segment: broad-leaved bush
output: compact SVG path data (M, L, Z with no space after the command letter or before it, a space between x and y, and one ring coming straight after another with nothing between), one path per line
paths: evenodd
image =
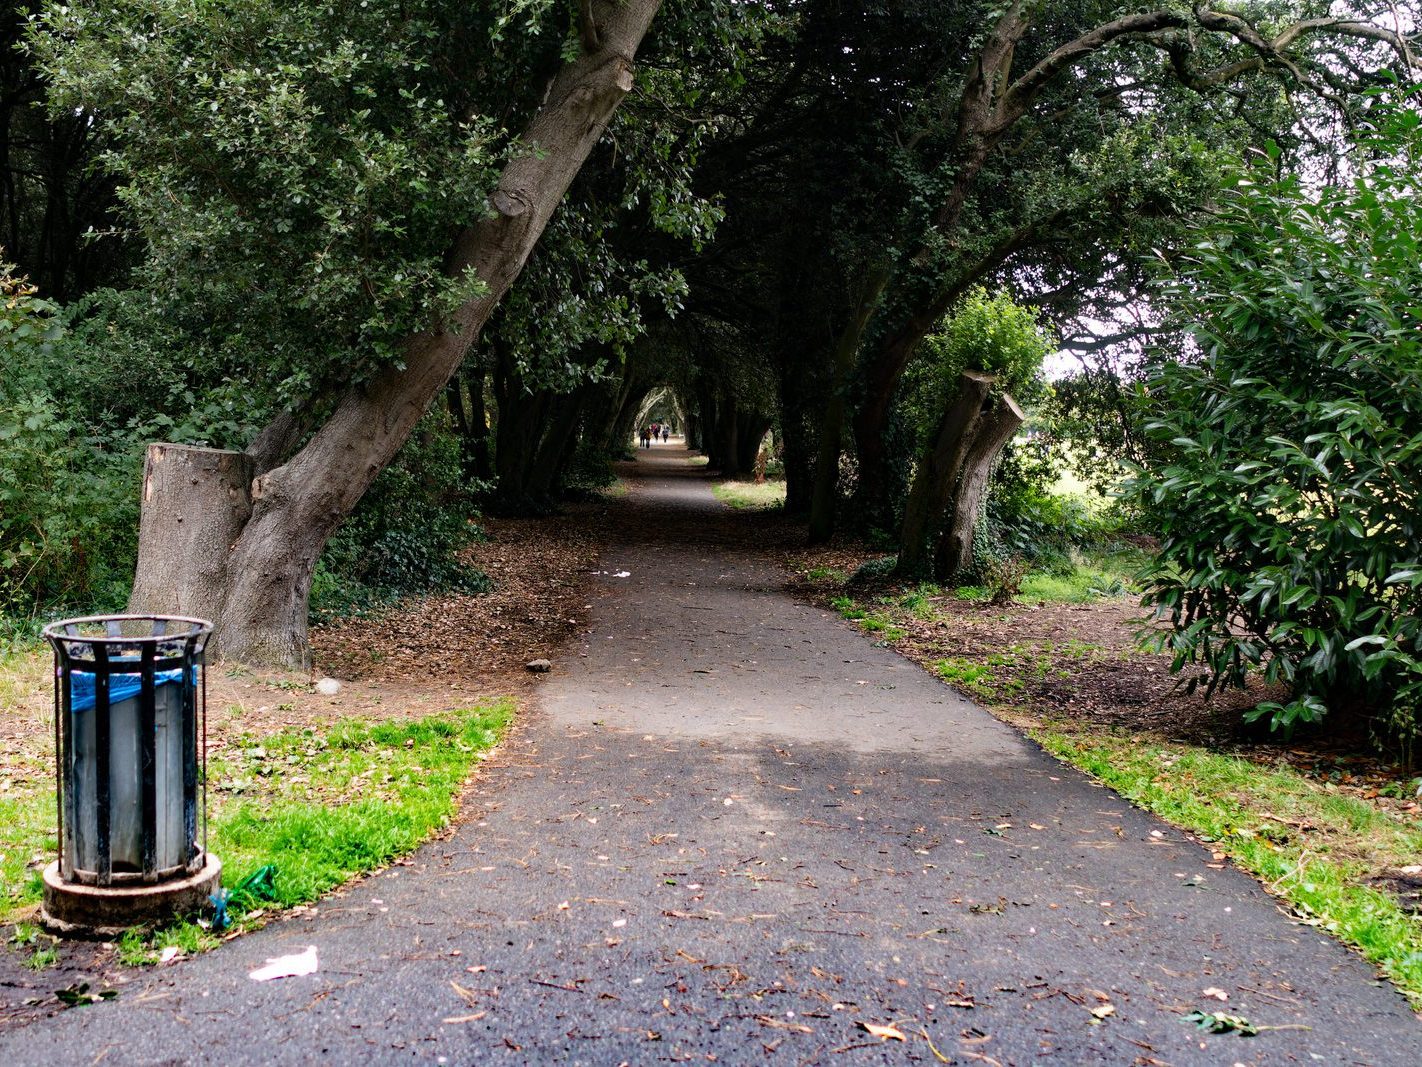
M1170 626L1164 637L1178 670L1201 667L1209 688L1245 686L1251 673L1286 688L1288 695L1253 710L1278 728L1360 715L1404 742L1415 732L1422 698L1422 661L1417 644L1422 618L1422 415L1422 114L1377 103L1373 123L1358 139L1350 179L1318 191L1297 177L1275 177L1274 155L1239 174L1181 266L1171 296L1197 347L1197 358L1163 362L1150 385L1159 413L1147 430L1164 448L1131 479L1129 493L1160 520L1161 551L1148 573L1146 600Z

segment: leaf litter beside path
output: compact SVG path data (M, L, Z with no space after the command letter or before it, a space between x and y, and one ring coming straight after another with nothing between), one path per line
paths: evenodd
M412 598L371 617L352 617L312 629L312 647L319 667L336 678L421 685L434 680L447 683L496 677L507 684L519 677L526 662L547 657L586 622L587 582L597 560L606 527L606 504L601 501L570 506L564 514L545 518L491 518L481 521L488 539L466 548L461 561L487 574L494 586L487 594L451 593Z

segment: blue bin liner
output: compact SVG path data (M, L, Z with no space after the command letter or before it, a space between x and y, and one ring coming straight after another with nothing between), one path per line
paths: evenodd
M96 690L95 673L72 670L68 673L72 712L77 713L93 709L96 703ZM109 675L109 705L137 696L141 688L142 676L138 673L117 673ZM155 686L178 683L184 679L184 669L155 672ZM194 668L194 683L198 673Z

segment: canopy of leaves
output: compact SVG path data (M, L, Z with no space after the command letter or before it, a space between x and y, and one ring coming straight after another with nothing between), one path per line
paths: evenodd
M502 15L484 6L425 0L411 4L222 2L195 5L185 0L121 0L51 6L35 25L30 44L50 82L52 111L95 114L108 135L102 165L117 176L124 217L147 249L133 301L147 302L184 337L188 359L204 368L203 378L254 377L272 402L287 402L359 377L398 355L400 339L431 324L443 302L460 298L473 283L445 277L441 262L455 231L480 217L505 141L504 128L530 106L536 68L556 63L561 28L543 25L541 5L518 5Z
M959 375L971 369L995 376L994 390L1009 394L1026 409L1047 395L1041 375L1044 359L1056 348L1051 330L1042 325L1040 311L1017 304L1005 290L991 294L976 287L956 306L937 331L925 338L919 357L906 382L909 390L908 408L921 433L930 432L946 406L956 397Z

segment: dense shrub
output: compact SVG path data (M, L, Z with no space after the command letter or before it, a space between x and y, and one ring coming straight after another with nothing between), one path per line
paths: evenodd
M563 490L573 498L587 495L611 486L617 478L613 465L614 461L629 457L611 455L599 448L585 434L578 444L563 476Z
M1163 412L1147 429L1167 450L1132 479L1129 491L1161 519L1162 551L1149 572L1148 599L1172 625L1168 638L1177 667L1203 665L1210 687L1241 686L1255 669L1271 682L1288 684L1290 698L1256 708L1278 728L1319 721L1326 713L1363 712L1394 734L1411 738L1422 699L1422 662L1417 645L1422 611L1422 284L1422 120L1416 112L1377 110L1386 117L1363 137L1353 180L1315 195L1296 178L1275 179L1268 163L1240 176L1214 221L1201 232L1172 294L1199 347L1198 360L1165 362L1151 386Z
M130 439L120 437L101 442L86 425L69 415L54 393L48 370L65 333L56 307L37 297L32 287L0 266L0 616L27 618L50 606L75 605L94 610L119 607L125 598L135 549L137 494L115 492L119 485L136 486L138 455Z
M471 517L475 512L470 494L462 480L459 441L445 413L440 410L429 414L389 467L378 477L353 514L328 543L313 581L311 604L316 619L376 607L402 596L449 590L479 592L489 589L488 577L458 560L459 552L482 535Z

